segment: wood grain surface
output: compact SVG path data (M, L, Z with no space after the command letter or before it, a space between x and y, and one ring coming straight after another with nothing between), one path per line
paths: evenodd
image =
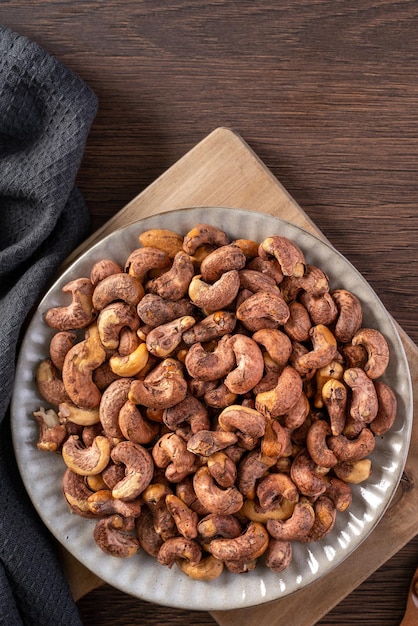
M92 214L92 231L100 227L215 128L223 125L236 129L330 241L363 273L398 323L414 342L418 342L417 289L418 263L418 137L417 31L418 5L415 1L302 0L274 2L173 0L80 1L76 3L63 0L33 2L12 0L0 4L0 23L34 39L84 78L99 96L99 111L91 131L78 181ZM322 626L332 624L396 625L401 622L410 580L416 568L418 541L415 537L411 541L317 623ZM170 610L143 603L106 586L90 592L78 602L84 624L217 624L210 614Z

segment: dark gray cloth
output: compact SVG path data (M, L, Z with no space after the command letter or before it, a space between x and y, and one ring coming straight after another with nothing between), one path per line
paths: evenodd
M38 517L18 476L11 444L9 406L12 394L16 359L25 322L62 261L89 233L90 223L88 211L75 182L89 131L97 109L97 99L89 87L76 75L32 41L0 26L0 368L0 623L8 626L25 625L77 626L82 622L61 569L52 538Z

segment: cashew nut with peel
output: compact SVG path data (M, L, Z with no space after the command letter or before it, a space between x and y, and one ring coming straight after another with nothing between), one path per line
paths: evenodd
M122 441L115 446L111 452L111 457L113 462L121 464L125 466L125 477L114 486L112 490L112 494L114 498L124 500L133 500L139 496L150 483L153 477L154 467L153 461L149 452L143 447L131 441Z
M60 331L54 334L50 342L49 350L51 361L57 369L61 371L64 363L65 357L70 348L72 348L77 339L77 335L75 333L68 331Z
M222 561L229 561L248 562L259 557L266 551L269 540L269 535L264 525L258 522L250 522L247 529L239 537L233 538L215 538L209 544L208 548L211 554Z
M264 370L264 362L262 353L257 343L251 338L243 334L239 333L231 337L228 344L232 349L235 356L236 367L227 374L224 383L231 392L242 395L248 392L261 380Z
M271 538L264 556L266 566L274 572L278 573L286 569L291 562L293 554L292 547L292 543L288 541L283 541Z
M172 258L173 258L178 251L182 249L183 241L183 237L176 232L169 229L160 229L157 228L144 231L139 235L139 241L142 246L147 247L154 247L164 251Z
M184 399L175 405L164 410L162 416L162 420L169 429L175 432L179 429L183 429L188 426L192 435L200 431L210 429L210 421L207 408L198 398L188 393Z
M296 486L292 480L287 474L279 473L272 473L261 479L257 487L256 492L260 505L264 509L272 507L283 498L295 504L299 499L299 494Z
M304 355L299 358L299 363L302 367L307 368L318 369L325 366L334 359L337 353L337 342L333 334L328 327L322 324L319 324L311 328L310 335L313 347L313 350Z
M265 415L272 417L278 417L287 413L296 403L299 399L302 393L303 385L301 377L297 371L293 367L288 365L283 370L278 379L276 387L269 391L258 393L256 397L255 405L257 410Z
M129 395L129 399L136 404L142 404L143 406L161 409L169 408L180 402L186 397L187 391L187 383L183 376L181 364L173 358L167 358L162 361L146 376L144 380L134 380L131 384Z
M229 243L229 238L223 230L214 226L207 224L197 224L183 237L183 249L189 254L194 254L199 247L205 244L209 244L218 247L226 245Z
M156 422L146 419L142 414L139 407L127 399L119 411L119 427L122 432L125 439L132 441L141 445L146 445L152 442L160 432L160 425Z
M96 262L93 266L90 273L90 279L94 286L95 286L101 281L105 278L111 275L123 272L123 268L115 261L110 259L103 259Z
M33 412L33 416L37 420L39 427L39 434L37 444L37 449L54 452L57 452L67 435L66 427L60 420L56 412L52 409L45 409L43 406L37 411Z
M218 342L213 351L207 351L201 343L196 343L191 346L188 351L185 360L185 366L190 376L200 380L207 381L218 380L228 374L235 367L235 359L233 347L230 343L231 336L225 334Z
M182 558L175 561L180 570L193 580L198 580L209 581L218 578L221 574L224 568L224 563L210 554L202 559L196 564Z
M95 320L97 313L92 303L92 298L94 287L89 278L78 278L64 285L62 289L62 293L71 293L72 297L72 301L70 305L50 308L46 313L44 317L46 323L51 327L60 331L73 330L87 327L90 324Z
M285 333L277 329L261 329L253 334L252 339L264 347L271 358L279 365L284 367L288 361L291 354L292 348L291 340L289 338Z
M159 276L148 281L145 286L147 291L151 293L155 293L168 300L177 301L184 297L187 293L191 281L194 275L194 267L189 255L180 250L175 256L171 268Z
M222 430L229 432L236 432L239 438L240 433L254 439L258 439L263 436L265 432L266 420L265 416L257 410L249 407L237 404L233 404L223 409L218 418L218 423Z
M176 536L178 533L174 519L167 506L166 501L167 496L173 493L167 483L157 482L149 485L143 492L141 497L147 506L152 518L153 529L161 539L162 541L166 541L168 538Z
M59 378L57 370L51 359L44 359L39 364L36 370L36 377L35 377L37 388L43 399L49 403L56 406L62 402L70 401L70 398L65 388L63 381Z
M197 527L199 519L197 513L191 510L179 497L174 494L168 494L165 499L166 505L175 522L178 532L187 539L194 539L197 537L198 533Z
M356 333L352 339L352 343L354 346L361 345L366 349L368 357L364 369L369 378L376 379L383 375L389 363L389 347L385 338L380 331L370 328L362 328Z
M267 521L267 529L271 536L276 539L282 541L302 541L307 535L313 526L315 519L315 513L312 505L307 499L303 499L295 505L292 515L288 519L280 520L271 519Z
M293 481L296 485L300 493L308 497L317 497L325 492L327 485L322 474L318 469L318 467L306 450L302 449L297 455L293 461L291 468L290 475Z
M237 318L249 331L254 332L266 328L276 328L280 325L284 324L288 319L290 314L288 306L280 292L275 293L270 291L259 291L245 299L238 307L236 313Z
M219 338L224 335L228 335L233 332L237 322L235 314L234 312L222 310L218 310L208 315L189 329L184 332L182 337L184 342L189 345L197 343L207 342Z
M204 281L208 283L215 283L225 272L232 270L240 270L246 265L246 256L239 247L233 244L229 244L217 248L206 256L202 261L200 265L200 273Z
M71 435L64 443L62 447L62 456L65 463L72 471L83 476L98 474L106 467L110 459L110 444L108 438L103 436L97 436L91 446L85 447L77 436Z
M360 329L362 322L362 307L358 298L351 292L345 289L337 289L331 292L331 296L336 304L339 314L335 324L334 333L338 341L342 343L347 343L351 341L356 332Z
M152 455L155 465L160 468L165 469L165 475L172 482L180 482L186 476L192 473L195 468L196 456L188 450L186 441L173 432L169 432L162 435L153 447L152 451Z
M363 482L369 478L371 471L371 460L368 458L364 458L355 462L350 461L338 463L333 469L337 477L345 482L352 484L357 484Z
M216 484L207 467L202 465L195 473L193 479L193 487L198 498L207 510L217 513L224 514L231 514L236 513L241 509L243 502L243 496L237 488L233 486L223 489Z
M336 454L334 448L327 446L327 438L331 433L331 429L329 424L326 420L319 419L312 423L307 433L306 442L307 449L311 458L318 466L330 468L337 464L339 458Z
M121 301L117 301L109 304L101 310L98 317L97 324L100 340L104 348L111 350L118 348L119 342L119 338L122 328L128 327L136 332L139 326L139 320L135 308L131 305Z
M323 385L321 394L325 406L327 410L330 422L331 434L334 435L338 435L343 432L346 421L347 391L346 386L340 380L330 379Z
M140 247L133 250L126 260L125 267L126 274L132 277L142 284L146 279L149 271L155 269L164 269L169 267L171 263L170 257L166 251L157 248L153 246L149 246L145 247Z
M162 545L158 553L157 560L160 564L164 565L170 568L180 559L189 561L191 564L196 565L201 560L202 552L198 543L192 539L187 539L181 536L168 538Z
M166 300L157 294L147 293L140 301L137 306L137 312L142 322L148 326L153 328L171 321L180 317L192 315L194 310L192 303L186 298L182 298L176 301Z
M328 441L328 445L335 455L339 462L345 462L349 461L354 462L358 461L362 459L372 452L375 446L375 437L371 430L365 427L355 439L349 439L342 434L329 437Z
M375 381L375 387L378 400L378 411L375 419L371 422L370 427L373 433L378 436L385 434L393 425L397 414L397 399L395 393L391 387L382 381Z
M206 312L211 313L229 306L234 300L237 295L240 286L238 270L230 270L222 275L217 281L212 284L205 282L202 278L200 274L195 275L191 280L188 290L189 297L194 304Z
M208 430L200 430L190 437L187 442L187 449L194 454L208 457L234 444L238 441L237 435L233 432L228 432Z
M116 273L105 278L97 284L93 292L92 299L93 306L97 310L101 310L110 303L121 300L135 307L144 295L144 288L141 283L132 276L125 273Z
M293 276L300 277L305 273L306 263L304 255L301 249L291 240L285 237L276 235L265 239L261 243L259 247L259 255L263 258L268 258L270 255L275 257L279 263L284 276Z
M373 382L363 369L357 368L350 368L345 370L343 378L346 383L352 390L352 397L350 407L350 416L355 420L367 424L373 421L377 414L378 410L378 400L375 386Z
M97 516L91 511L88 503L88 499L92 493L86 484L85 477L67 467L64 473L62 481L62 491L69 508L72 512L84 518L92 518Z
M100 519L96 524L94 531L94 538L97 544L105 553L115 557L126 558L131 557L137 553L139 546L139 541L130 533L134 528L134 522L133 518L125 518L117 514L115 514Z

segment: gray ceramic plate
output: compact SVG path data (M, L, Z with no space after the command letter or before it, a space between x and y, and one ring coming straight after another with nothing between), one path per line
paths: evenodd
M274 217L243 210L204 207L169 212L141 220L115 232L95 245L69 268L44 297L29 326L21 349L12 404L12 428L15 451L22 478L32 501L43 521L59 542L83 564L107 583L129 594L154 603L193 610L225 610L256 605L283 597L303 588L332 570L357 548L375 527L388 505L399 483L409 447L412 419L412 393L408 364L399 335L383 305L369 285L347 260L326 243L302 229ZM343 287L353 291L361 300L364 313L364 324L378 328L388 340L391 355L390 364L384 378L396 391L399 409L395 424L388 434L377 438L376 447L371 456L373 470L368 482L353 487L353 504L347 512L338 514L334 530L321 541L313 544L294 544L293 563L281 574L274 573L260 564L255 570L244 575L223 574L213 582L199 582L189 579L175 567L171 569L158 565L155 560L141 552L127 560L107 556L96 546L92 536L95 523L69 513L61 491L64 464L60 456L37 451L37 426L31 414L45 403L39 398L33 381L36 366L46 354L51 332L43 322L43 314L49 307L68 303L60 288L71 279L89 274L92 264L99 259L111 257L123 264L131 250L137 246L139 233L150 228L169 228L184 234L199 222L211 223L227 231L232 238L248 238L259 241L274 234L286 235L302 248L309 263L318 265L328 274L332 288Z

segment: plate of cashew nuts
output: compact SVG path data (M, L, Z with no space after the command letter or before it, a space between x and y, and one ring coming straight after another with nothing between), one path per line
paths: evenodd
M366 280L338 251L318 237L279 218L245 210L217 207L199 207L170 211L129 224L94 245L71 265L44 296L28 327L19 356L12 406L12 435L19 469L31 500L48 529L72 555L103 580L133 596L167 606L199 610L224 610L257 605L297 592L332 570L358 547L384 515L400 481L409 446L412 421L412 393L408 363L395 324Z

